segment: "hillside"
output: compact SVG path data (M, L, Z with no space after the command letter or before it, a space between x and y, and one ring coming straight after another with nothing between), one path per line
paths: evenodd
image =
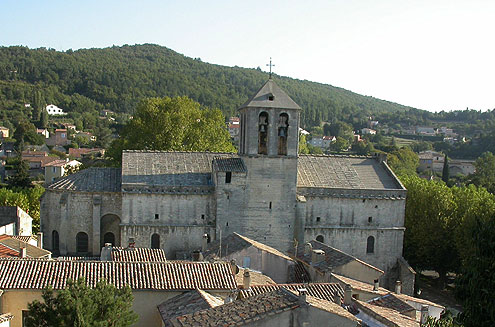
M0 110L19 108L21 103L54 103L70 112L85 112L92 109L99 110L104 108L119 112L131 113L138 100L143 97L186 95L206 106L218 107L227 115L233 115L239 105L245 101L268 78L267 74L258 69L250 69L223 66L205 63L198 59L189 58L162 46L147 44L139 45L60 52L50 49L31 49L24 47L0 47ZM371 97L363 96L334 86L276 76L277 83L290 94L292 98L304 108L302 120L302 126L312 126L324 121L353 117L363 119L371 113L401 111L408 107Z

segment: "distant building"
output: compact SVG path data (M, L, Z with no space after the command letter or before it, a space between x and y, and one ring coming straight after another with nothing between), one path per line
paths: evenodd
M365 128L361 129L362 136L363 135L374 135L376 134L376 130L368 128Z
M46 140L46 144L50 146L64 146L70 144L70 140L68 138L67 129L56 129L54 134L53 134Z
M229 119L228 128L229 134L231 138L235 141L237 141L239 140L240 130L240 121L239 117L230 117Z
M325 136L321 137L313 137L309 142L310 145L317 147L324 148L328 148L331 144L332 143L336 141L336 137L334 136Z
M431 136L435 136L436 134L436 132L434 128L428 127L416 127L416 134L420 135Z
M14 236L32 236L32 217L27 213L19 207L15 206L0 206L0 234L4 234Z
M45 128L39 129L38 127L37 132L37 134L42 135L47 139L51 136L50 135L49 131Z
M475 173L475 160L469 160L453 159L449 159L448 163L450 176L463 175L467 176L467 175Z
M418 154L419 160L419 164L418 171L425 171L442 172L444 163L445 157L443 153L435 152L436 151L426 150L428 151L423 151Z
M49 115L64 115L67 114L62 111L64 110L60 108L55 105L51 104L46 106L46 110Z
M60 159L61 160L56 160L49 163L45 165L45 182L50 183L56 179L64 176L66 172L69 167L75 168L80 166L82 163L76 160L71 160L71 161Z

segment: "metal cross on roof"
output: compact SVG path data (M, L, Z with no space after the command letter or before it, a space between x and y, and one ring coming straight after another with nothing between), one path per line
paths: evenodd
M273 64L272 63L272 59L270 56L270 63L265 65L270 67L269 76L270 80L272 76L272 67L276 66Z

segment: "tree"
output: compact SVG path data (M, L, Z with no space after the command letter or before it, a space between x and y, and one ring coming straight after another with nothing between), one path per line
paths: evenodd
M299 154L309 154L310 150L309 151L308 145L306 139L306 135L301 134L299 140Z
M349 144L348 140L344 138L339 136L340 137L337 137L335 142L333 142L330 144L330 148L332 151L336 151L340 152L348 149L349 148Z
M492 216L490 220L484 221L478 219L470 231L475 246L473 255L468 259L456 281L455 294L462 303L464 310L461 315L461 320L466 327L485 327L492 326L495 319L495 298L493 295L495 291L495 280L493 277L495 274L495 238L495 216Z
M412 175L416 175L416 170L419 165L419 158L417 154L412 151L409 147L404 147L398 150L395 150L388 154L387 159L388 164L393 171L398 175L406 175L410 174Z
M14 187L27 188L32 186L31 181L31 179L29 175L29 166L27 162L27 161L21 159L18 162L15 166L16 171L15 175L14 175L8 179L8 182L11 187Z
M86 326L117 327L129 326L133 324L137 321L138 317L131 309L133 298L131 289L127 286L121 289L119 289L103 280L99 281L94 289L87 287L85 279L82 277L75 281L68 280L67 288L56 292L50 287L44 289L42 294L43 302L36 300L32 302L28 305L28 311L25 320L26 326L65 326Z
M448 161L448 157L446 154L445 156L442 173L442 179L448 186L449 182L449 170Z
M455 235L456 229L459 224L455 215L456 206L451 189L441 182L424 180L415 175L401 176L401 180L408 191L408 195L406 203L405 218L404 254L409 263L417 270L432 269L439 273L441 286L445 283L447 272L459 270L459 256L455 242Z
M476 160L475 165L476 170L475 173L468 176L468 181L478 186L482 186L486 188L490 192L495 194L495 155L490 152L485 152Z
M129 121L122 131L120 138L113 142L107 154L114 162L121 162L122 149L146 150L206 151L219 152L235 152L235 148L231 143L229 134L225 127L224 117L219 109L201 109L200 104L186 97L163 98L151 98L143 100L138 107L133 119Z
M462 327L462 325L458 323L455 319L451 317L439 319L434 318L430 316L428 318L426 323L421 325L421 327Z

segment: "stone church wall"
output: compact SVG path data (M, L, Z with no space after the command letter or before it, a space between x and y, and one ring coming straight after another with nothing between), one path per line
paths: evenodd
M47 190L43 196L40 204L41 228L44 234L44 247L53 251L53 231L57 232L59 236L59 251L61 255L76 254L76 235L80 232L88 234L88 251L87 255L99 255L101 249L100 230L100 221L103 216L109 214L121 217L121 197L120 193L100 193L60 191Z
M214 231L215 217L212 208L212 194L149 194L123 193L122 207L123 213L122 222L121 237L124 243L130 238L134 238L137 247L151 247L151 236L156 233L159 237L160 248L164 249L168 258L175 258L176 252L189 252L194 250L201 249L203 235L206 233L210 235L210 241L215 239Z
M339 198L325 197L306 197L307 203L305 231L305 240L315 239L319 236L323 238L324 243L337 248L385 271L391 269L402 255L402 251L404 231L404 220L405 200ZM373 253L367 253L368 239L371 235L374 239L374 246Z

